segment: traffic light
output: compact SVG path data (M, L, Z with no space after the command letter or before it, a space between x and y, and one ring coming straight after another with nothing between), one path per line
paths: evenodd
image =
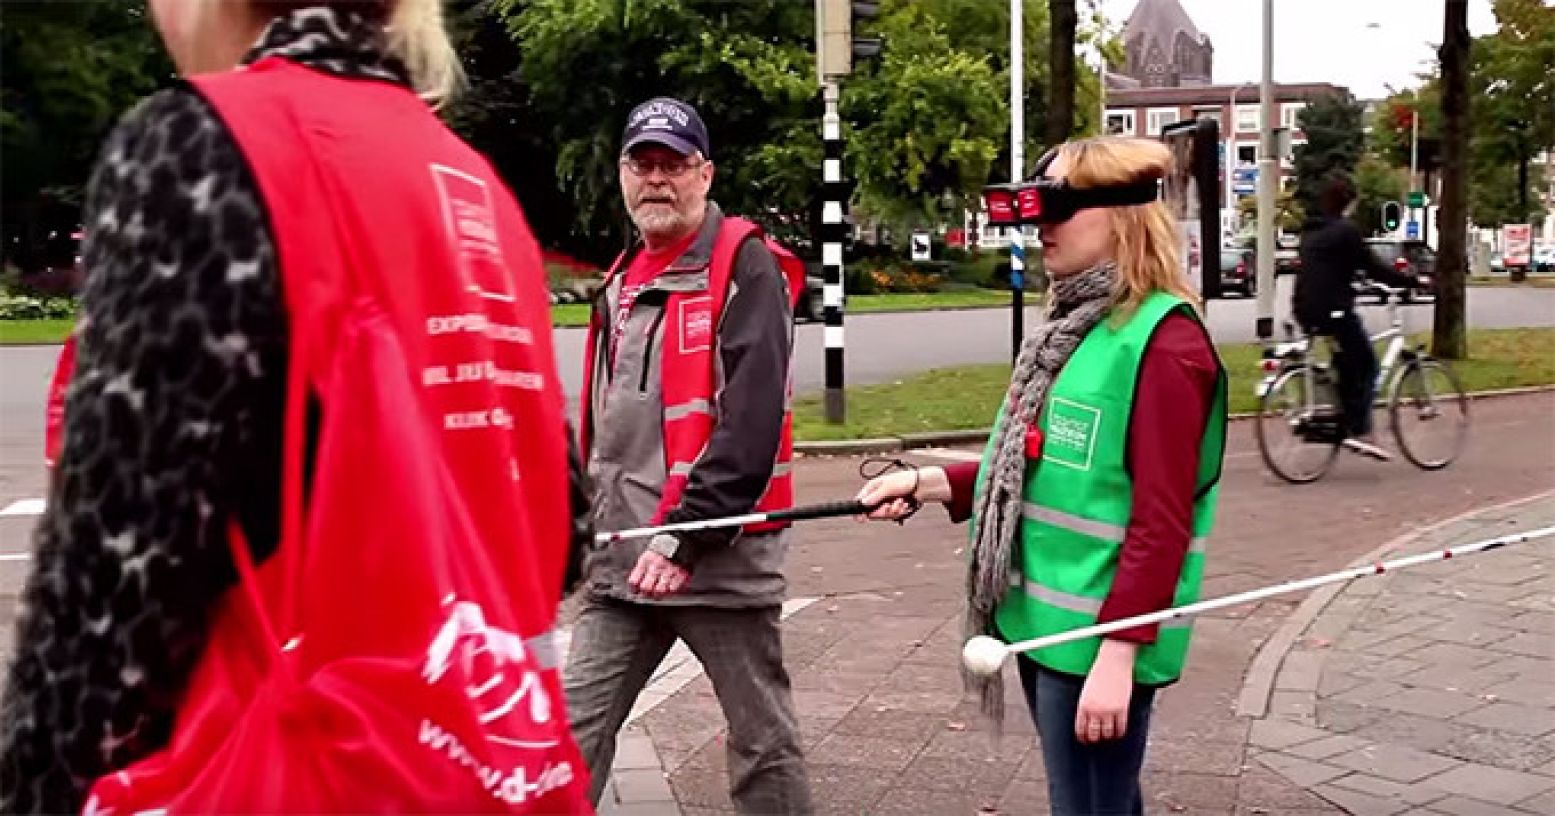
M1396 201L1388 201L1383 204L1381 209L1382 213L1382 221L1383 229L1388 232L1396 232L1399 228L1402 217L1402 207L1400 203Z
M856 37L854 33L879 14L879 3L862 0L816 0L818 77L822 85L851 73L855 57L867 58L879 55L883 44L879 37Z

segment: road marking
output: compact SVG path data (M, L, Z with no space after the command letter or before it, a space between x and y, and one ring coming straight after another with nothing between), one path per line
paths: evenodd
M30 560L30 553L0 553L0 562L18 562Z
M0 517L21 516L35 516L43 514L46 504L44 499L22 499L14 502L0 510Z

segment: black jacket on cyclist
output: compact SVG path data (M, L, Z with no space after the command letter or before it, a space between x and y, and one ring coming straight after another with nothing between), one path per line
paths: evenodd
M1396 271L1377 257L1367 246L1359 229L1348 218L1323 216L1310 219L1304 224L1299 249L1301 266L1297 277L1293 301L1293 314L1300 323L1310 331L1323 332L1331 324L1333 312L1353 313L1355 296L1353 281L1355 272L1362 271L1368 278L1390 286L1405 288L1417 285L1414 277Z

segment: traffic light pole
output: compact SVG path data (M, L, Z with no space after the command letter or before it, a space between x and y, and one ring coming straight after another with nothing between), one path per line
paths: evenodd
M846 414L844 375L844 340L843 317L844 285L843 244L846 227L844 214L846 198L842 181L843 146L838 108L840 89L836 82L827 82L823 87L824 114L823 119L823 204L821 234L824 284L823 297L825 372L824 408L827 423L843 424Z

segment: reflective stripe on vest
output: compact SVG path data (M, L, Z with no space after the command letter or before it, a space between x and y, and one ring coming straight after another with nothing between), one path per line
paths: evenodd
M1125 526L1096 521L1030 502L1023 502L1023 518L1044 523L1055 527L1121 545L1126 537L1127 530ZM1188 553L1204 555L1207 547L1207 536L1197 536L1191 539Z
M1099 616L1104 604L1102 600L1077 595L1042 585L1033 581L1025 580L1017 573L1012 573L1010 583L1013 588L1018 588L1031 598L1054 607L1079 614ZM1159 626L1164 629L1185 629L1190 627L1190 621L1184 617L1161 622Z

